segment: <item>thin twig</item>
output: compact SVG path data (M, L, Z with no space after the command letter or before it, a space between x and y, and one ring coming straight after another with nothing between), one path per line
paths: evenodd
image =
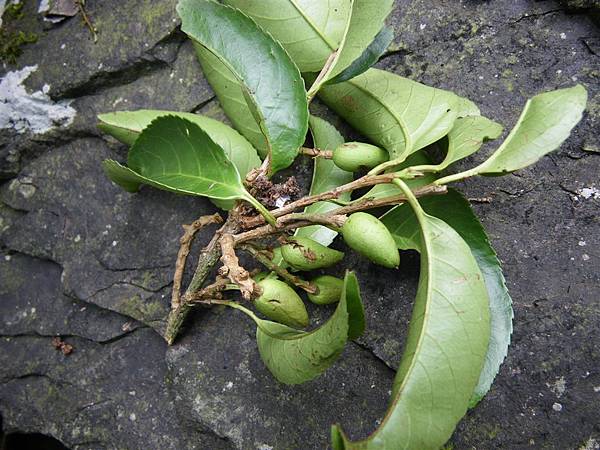
M406 196L402 194L375 199L373 198L362 198L350 204L331 211L332 214L342 215L364 210L403 203L407 200ZM421 197L429 195L439 195L447 193L447 188L444 186L427 185L422 188L416 189L413 192L416 197Z
M332 159L333 157L333 151L329 150L323 150L316 148L301 147L300 152L302 154L306 156L317 157L319 157L325 159Z
M316 195L308 196L288 204L280 208L271 211L272 215L277 218L293 212L298 209L303 208L317 202L336 199L343 193L379 184L390 183L396 178L396 174L391 173L372 176L368 175L336 188ZM244 228L253 228L265 222L263 216L256 216L244 222Z
M297 213L299 214L292 214L279 218L277 221L278 226L274 227L270 225L266 225L244 232L234 235L234 244L238 245L242 243L258 239L264 238L271 235L284 233L288 231L307 226L318 224L329 226L333 228L338 228L342 226L346 218L345 216L335 215L334 214L328 215L322 214L316 215Z
M273 262L271 258L263 251L258 250L250 245L243 245L241 248L251 254L254 258L268 269L274 272L283 279L309 293L314 294L318 292L317 286L292 274L284 268Z
M284 233L288 231L312 225L316 223L331 227L335 229L341 227L346 219L346 215L354 212L366 210L384 206L393 205L405 202L407 200L406 196L401 194L377 199L368 198L359 200L350 204L333 210L325 214L315 214L291 213L277 219L278 227L275 228L270 225L265 225L234 235L236 245L255 240L264 238L271 235ZM447 192L444 186L427 185L414 190L413 194L418 197L443 194Z
M180 240L180 247L176 262L175 269L172 292L171 308L175 309L180 306L181 302L181 284L187 258L189 254L192 243L197 232L204 227L210 224L222 223L224 219L218 214L216 213L212 215L203 216L196 220L190 225L183 225L184 233Z
M186 294L185 299L186 302L196 302L203 299L210 298L218 298L218 296L222 291L226 290L229 285L229 279L222 277L217 277L216 281L209 285L198 291Z
M74 0L82 16L84 22L87 27L92 35L94 43L98 41L97 33L97 28L93 24L86 11L85 6L85 0Z

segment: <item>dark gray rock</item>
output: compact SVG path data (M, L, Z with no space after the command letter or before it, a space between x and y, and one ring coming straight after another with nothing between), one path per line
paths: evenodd
M260 362L254 341L254 327L239 313L221 309L194 313L177 345L168 349L154 330L162 331L169 301L170 286L181 225L215 209L205 200L181 197L147 188L129 195L110 183L99 168L103 158L125 159L126 148L98 136L94 115L110 110L156 108L196 111L223 119L222 112L198 69L191 46L176 29L174 2L128 2L87 2L90 15L101 32L96 45L77 16L53 27L38 18L32 1L26 26L41 33L40 42L25 47L16 67L39 65L25 84L35 91L48 84L53 98L72 98L77 114L72 125L40 136L7 132L0 137L0 177L7 179L0 188L0 244L7 259L0 261L0 383L0 409L6 429L51 434L73 448L309 449L327 446L329 424L339 421L353 437L367 436L384 412L394 371L400 359L418 277L418 256L404 253L401 272L382 270L349 252L343 262L358 272L367 314L367 333L356 343L350 344L338 363L323 376L299 387L279 386ZM506 177L472 180L459 186L469 197L492 197L492 203L475 205L502 260L515 307L515 330L509 356L489 394L461 423L451 443L456 448L594 448L600 443L598 346L600 326L598 252L600 236L598 178L600 159L593 149L598 146L600 67L596 1L513 0L446 2L429 0L397 0L391 23L397 32L393 47L379 65L425 83L453 90L476 101L484 114L511 128L527 98L541 91L582 83L588 88L591 100L583 122L561 149L530 168ZM76 349L66 357L52 347L50 337L58 334ZM297 165L300 181L308 179L310 164L305 161ZM358 137L336 117L329 116L352 140ZM322 322L330 310L312 311L315 325ZM481 154L457 166L466 168L482 158ZM210 233L203 233L194 249L196 253ZM313 109L324 114L326 109L316 101ZM497 144L489 143L482 153L490 152Z

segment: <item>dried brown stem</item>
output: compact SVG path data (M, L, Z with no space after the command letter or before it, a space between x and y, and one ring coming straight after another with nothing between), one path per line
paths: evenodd
M185 299L186 302L197 302L197 301L209 298L219 298L220 293L225 290L228 284L229 284L229 280L223 277L217 277L214 283L211 284L198 291L186 294Z
M325 159L332 159L333 157L333 151L329 150L323 150L316 148L301 147L300 152L302 154L306 156L317 157L319 157Z
M197 232L204 227L210 224L222 223L223 221L220 215L216 213L212 215L203 216L196 220L191 225L183 224L184 233L180 240L180 247L176 262L175 269L172 292L171 308L175 309L181 305L181 283L186 261L190 251L191 245Z
M311 294L317 294L318 289L315 285L292 274L282 267L274 263L270 257L263 251L258 250L250 245L245 245L241 248L251 254L256 260L288 282L298 287Z
M227 276L230 281L239 286L242 297L246 300L251 300L256 293L258 293L258 288L255 283L251 278L249 272L239 264L239 260L235 252L235 240L233 234L225 234L220 237L221 255L221 261L223 265L219 271L222 276Z
M305 197L282 207L271 211L272 215L277 218L293 212L298 209L303 208L317 202L336 199L343 193L355 190L362 188L384 183L391 183L397 175L396 174L368 175L329 191L314 195ZM244 222L244 228L253 228L265 222L263 216L256 216Z
M97 36L97 28L93 24L85 9L85 0L74 0L82 16L84 22L87 27L92 35L94 42L97 42L98 37Z
M385 197L377 199L369 198L360 199L350 204L331 211L332 214L343 215L365 210L386 206L399 204L404 202L407 200L406 196L402 194L398 194L398 195ZM446 194L447 190L445 186L428 185L421 188L417 188L413 192L416 197L421 197L429 195L437 195Z

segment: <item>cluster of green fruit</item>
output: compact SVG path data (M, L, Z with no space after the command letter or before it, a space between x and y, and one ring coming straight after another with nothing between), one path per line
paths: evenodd
M399 252L391 234L381 221L368 213L358 212L348 217L341 228L340 232L348 246L377 264L389 268L398 268L400 261ZM309 323L308 313L302 300L295 290L286 283L275 278L267 277L260 280L258 284L262 290L262 294L255 302L256 309L270 319L295 328L306 328ZM303 237L289 238L288 243L276 249L275 253L293 270L308 271L330 267L342 260L344 253L327 247L309 238ZM343 287L343 280L329 275L322 275L313 279L312 283L316 288L316 292L308 294L309 301L319 305L331 304L339 301Z

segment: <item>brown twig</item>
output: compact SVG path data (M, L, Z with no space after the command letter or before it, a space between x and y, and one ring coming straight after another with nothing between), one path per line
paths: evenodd
M84 22L87 27L92 35L94 42L97 42L98 39L97 34L97 28L93 24L85 9L85 0L74 0L82 16Z
M236 213L237 209L230 211L227 222L215 233L207 246L202 250L192 279L186 291L184 298L190 294L200 289L200 288L218 261L221 254L221 249L219 243L220 236L225 233L234 233L240 230L239 221ZM192 308L192 304L184 301L179 304L179 306L172 307L168 317L164 337L168 344L172 345L182 325Z
M235 242L233 234L225 234L220 237L221 255L221 261L223 265L219 270L220 275L227 276L230 281L239 286L242 297L246 300L251 300L255 294L257 294L259 289L251 278L249 272L239 264L239 260L235 252Z
M186 302L197 302L203 299L212 298L217 299L221 292L226 289L227 285L229 284L229 280L223 277L217 277L214 283L211 284L198 291L186 294L185 299Z
M270 257L263 251L258 250L250 245L245 245L241 248L251 254L254 258L268 269L276 273L283 279L311 294L316 294L318 290L317 286L292 274L284 268L274 263Z
M181 305L181 284L186 262L190 251L191 245L197 232L207 225L211 224L222 223L224 219L218 214L216 213L212 215L203 216L188 225L186 224L182 225L184 232L183 236L180 239L180 247L176 262L175 269L172 292L171 308L175 309Z
M397 175L392 173L372 176L368 175L329 191L314 195L305 197L296 201L290 203L280 208L271 211L272 215L277 218L293 212L298 209L303 208L317 202L336 199L343 193L366 187L384 183L391 183ZM253 228L265 222L262 216L256 216L244 222L244 228Z
M276 228L270 225L266 225L244 232L234 235L234 244L238 245L242 243L266 237L271 235L284 233L288 231L307 226L318 224L329 226L333 228L338 228L342 226L347 217L333 214L329 215L321 214L307 214L299 213L297 214L290 214L276 220L278 225Z
M323 150L316 148L301 147L300 152L300 154L307 156L315 157L319 157L325 159L332 159L333 157L333 151L329 150Z
M384 206L395 205L406 201L406 195L396 195L377 199L370 198L362 199L348 205L337 208L325 214L315 214L291 213L277 219L278 227L275 228L270 225L266 225L244 232L234 235L236 245L255 240L264 238L271 235L284 233L288 231L312 225L316 223L331 227L335 229L341 227L346 219L346 215L354 212L366 210ZM434 195L445 194L448 190L443 186L428 185L416 189L412 192L417 198L429 195Z
M402 194L398 194L399 195L385 197L377 199L367 197L358 200L350 204L331 211L332 214L342 215L375 208L392 205L396 205L406 201L406 196ZM413 192L416 197L421 197L429 195L439 195L447 193L447 188L444 186L427 185L422 188L415 189Z

